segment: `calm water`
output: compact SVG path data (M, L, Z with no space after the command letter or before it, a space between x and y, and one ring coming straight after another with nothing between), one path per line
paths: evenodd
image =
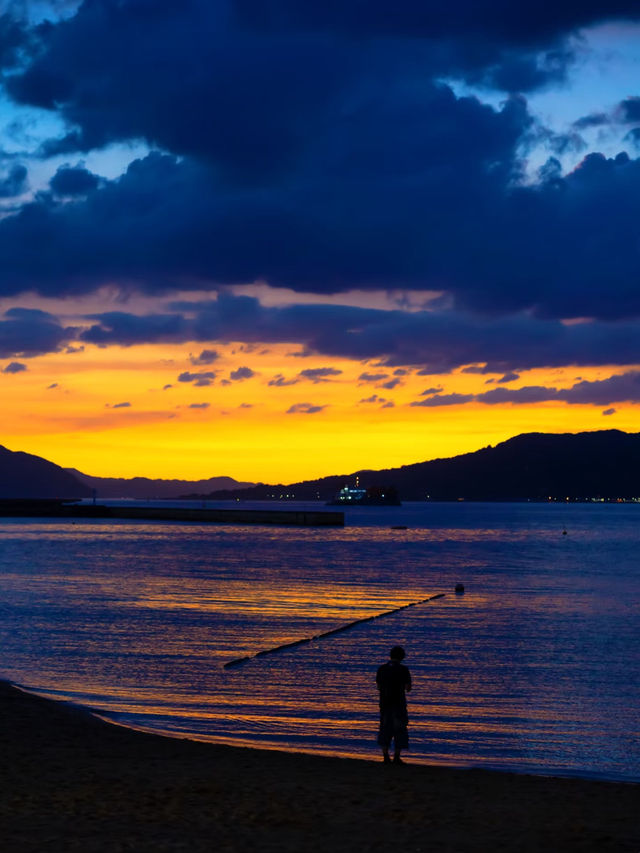
M411 760L640 780L639 708L640 658L640 505L408 504L398 508L350 508L344 530L183 524L0 519L0 676L48 694L88 704L124 723L200 739L377 758L375 670L394 643L404 644L415 683L410 699ZM442 592L446 597L317 642L224 670L227 661ZM453 593L457 581L466 584L463 597ZM390 530L393 524L408 524L407 531Z

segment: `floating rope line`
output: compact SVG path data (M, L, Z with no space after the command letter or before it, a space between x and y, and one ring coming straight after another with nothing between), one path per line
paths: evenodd
M310 643L351 629L359 625L397 613L403 610L423 604L444 597L446 593L441 593L426 598L419 601L410 603L391 610L360 619L339 627L311 637L295 641L257 652L257 653L233 660L228 662L223 665L224 669L240 666L251 660Z

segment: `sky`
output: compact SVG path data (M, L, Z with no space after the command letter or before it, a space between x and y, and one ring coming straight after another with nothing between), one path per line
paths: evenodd
M540 3L393 0L0 0L0 443L97 476L210 477L285 483L366 468L379 469L472 451L521 433L640 428L640 6L624 0Z

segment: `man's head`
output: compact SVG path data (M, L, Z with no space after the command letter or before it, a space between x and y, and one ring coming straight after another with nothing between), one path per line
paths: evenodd
M391 660L402 661L405 657L405 649L401 646L394 646L390 651L389 655Z

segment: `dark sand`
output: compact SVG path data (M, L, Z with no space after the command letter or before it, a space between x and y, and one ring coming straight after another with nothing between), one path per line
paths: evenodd
M295 851L457 851L540 851L544 853L624 851L640 852L640 785L407 765L396 767L371 762L217 746L138 733L100 721L83 710L27 695L0 681L0 739L2 754L0 793L0 851L39 851Z

